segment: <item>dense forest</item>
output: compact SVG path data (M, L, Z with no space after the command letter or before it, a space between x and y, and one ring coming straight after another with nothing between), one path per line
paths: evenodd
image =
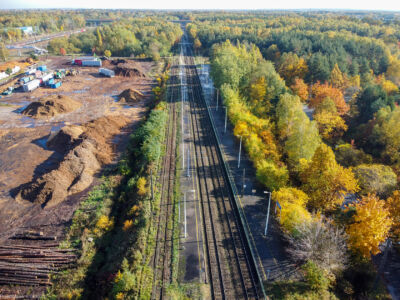
M192 22L187 27L197 52L209 55L213 79L223 98L236 136L243 138L245 148L256 169L258 180L271 191L273 200L281 205L280 223L290 245L288 249L294 259L301 262L313 292L302 295L311 298L321 295L328 297L357 297L362 294L372 298L383 297L375 288L371 256L381 252L381 244L388 238L399 242L400 200L398 186L400 171L400 134L399 127L400 117L398 84L400 79L398 35L399 21L383 21L378 18L362 18L345 15L299 14L211 14L205 15L200 13L191 15ZM304 113L307 106L312 109L312 116Z
M68 39L67 37L57 38L50 41L48 48L54 54L95 53L99 55L130 57L128 56L143 57L149 57L156 61L162 56L166 56L170 54L171 47L179 41L182 31L178 23L167 22L165 19L154 17L145 17L141 18L128 18L122 21L118 21L111 24L98 27L94 30L82 33L71 35Z

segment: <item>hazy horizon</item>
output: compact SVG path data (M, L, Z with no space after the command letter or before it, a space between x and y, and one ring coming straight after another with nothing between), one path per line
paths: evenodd
M363 11L385 11L396 12L400 11L400 2L394 3L386 0L378 2L366 2L356 1L352 2L341 0L336 1L333 3L325 3L326 6L321 6L321 1L307 0L301 2L290 0L276 2L266 4L256 0L240 1L219 1L205 0L200 2L196 2L177 0L171 0L167 2L158 0L152 0L133 3L131 1L121 0L112 1L112 5L107 1L101 0L97 1L89 0L83 2L78 0L64 1L36 0L38 1L16 0L3 0L0 9L4 10L11 9L119 9L178 10L340 10Z

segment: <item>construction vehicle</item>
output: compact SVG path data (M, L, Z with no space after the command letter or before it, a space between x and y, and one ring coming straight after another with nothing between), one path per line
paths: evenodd
M66 73L65 69L58 69L60 70L56 70L54 73L54 77L57 79L61 79L64 78Z
M2 92L2 95L11 95L13 92L14 88L11 86L9 87Z
M66 76L75 76L79 74L79 71L75 69L67 69L66 72Z

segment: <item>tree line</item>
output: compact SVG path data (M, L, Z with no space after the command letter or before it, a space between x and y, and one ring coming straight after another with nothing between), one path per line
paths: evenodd
M68 38L64 37L51 40L48 47L49 51L55 54L94 53L100 55L130 57L128 56L143 57L149 57L156 61L162 56L169 56L171 49L180 39L182 32L179 25L175 23L165 21L165 19L154 17L144 17L142 18L130 18L107 25L100 26L91 31L72 35Z

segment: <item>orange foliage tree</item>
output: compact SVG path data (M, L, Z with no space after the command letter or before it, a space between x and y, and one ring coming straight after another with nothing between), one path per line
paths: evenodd
M295 94L300 97L300 99L304 102L307 100L309 95L308 88L307 84L305 83L303 79L299 78L295 78L294 81L294 82L290 87Z
M336 106L338 114L342 115L349 111L349 107L346 103L344 99L343 94L339 89L334 87L328 83L320 84L322 83L318 82L312 86L312 96L310 100L310 105L315 108L321 103L322 103L325 98L331 98L334 102Z
M360 202L355 204L356 214L354 217L354 221L346 230L349 236L349 244L351 249L365 258L369 258L371 254L375 255L380 252L379 245L387 239L392 223L389 210L385 206L385 202L372 193L366 196L363 196Z

